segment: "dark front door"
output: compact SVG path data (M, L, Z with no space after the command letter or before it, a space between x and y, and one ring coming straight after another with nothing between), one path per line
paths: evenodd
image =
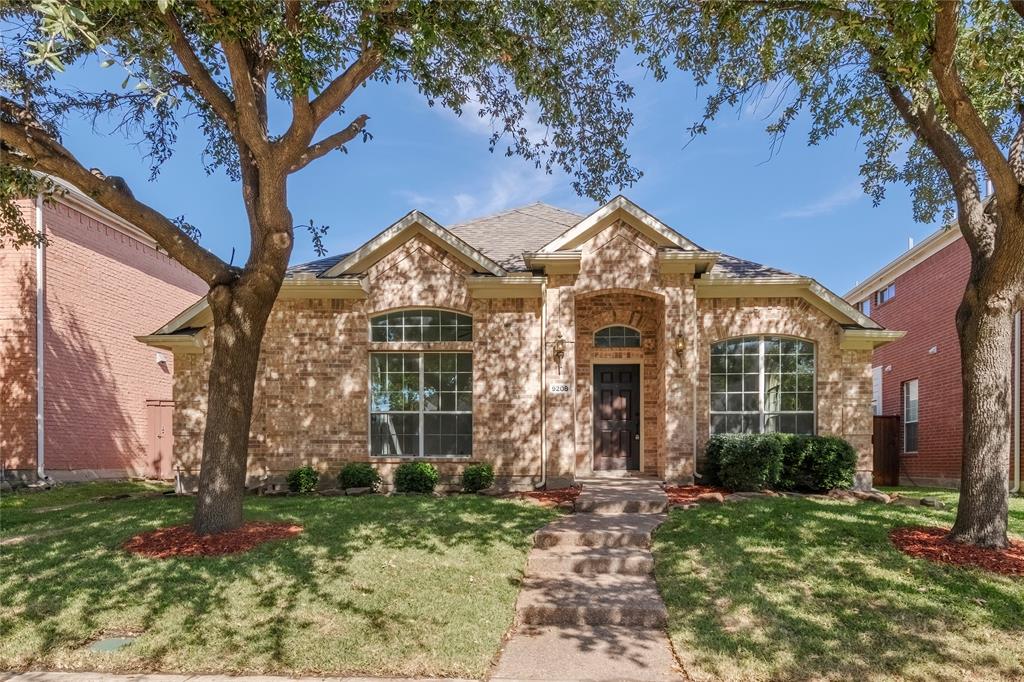
M640 470L640 388L639 365L611 365L594 365L594 470Z

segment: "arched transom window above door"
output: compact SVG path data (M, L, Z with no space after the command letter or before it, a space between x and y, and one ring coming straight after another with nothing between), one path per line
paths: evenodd
M594 346L601 348L639 348L641 339L639 331L625 326L609 326L597 331L594 335Z
M752 433L773 432L803 434L813 434L815 430L815 389L816 377L815 348L813 342L778 336L749 336L722 341L711 345L710 370L710 433Z

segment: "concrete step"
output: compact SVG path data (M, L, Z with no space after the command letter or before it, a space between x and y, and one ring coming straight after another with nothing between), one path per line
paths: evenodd
M585 576L570 573L528 577L524 579L516 607L518 622L529 625L619 625L652 628L666 627L667 611L652 577L604 574Z
M513 680L569 680L593 682L602 681L640 681L661 682L678 681L683 679L672 653L666 634L663 630L616 626L526 626L518 629L504 647L497 665L490 678L491 682L509 682Z
M660 514L668 511L668 498L663 494L657 497L640 497L608 499L595 496L588 496L584 494L577 498L575 508L577 513L610 514L637 513L644 514Z
M528 556L527 575L535 576L549 574L572 573L591 575L604 573L630 575L647 575L653 572L654 560L649 550L633 547L605 547L567 546L557 545L550 548L532 550Z
M647 514L622 514L616 515L574 514L557 520L535 533L534 542L536 547L543 548L558 546L615 547L636 547L645 548L650 546L651 533L664 519L665 515Z

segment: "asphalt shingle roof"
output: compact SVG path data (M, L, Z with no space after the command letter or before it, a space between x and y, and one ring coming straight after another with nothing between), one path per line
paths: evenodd
M522 253L535 252L582 220L584 215L538 202L447 227L451 232L509 271L526 271ZM715 275L740 278L792 277L792 273L722 253L711 273ZM307 275L321 275L349 254L340 254L292 266L286 276Z

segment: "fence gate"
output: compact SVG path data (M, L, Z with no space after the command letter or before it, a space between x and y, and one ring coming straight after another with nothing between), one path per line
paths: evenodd
M873 416L873 479L874 485L893 486L899 485L899 416Z

